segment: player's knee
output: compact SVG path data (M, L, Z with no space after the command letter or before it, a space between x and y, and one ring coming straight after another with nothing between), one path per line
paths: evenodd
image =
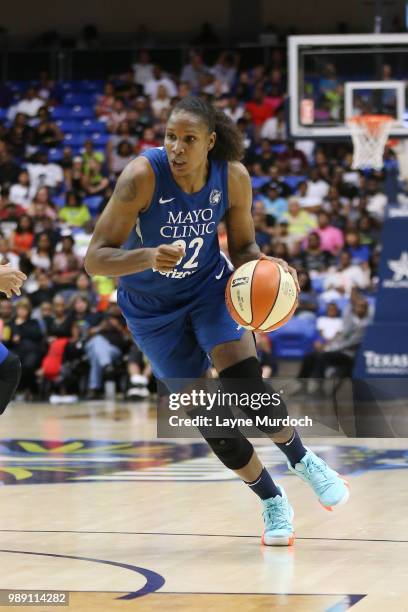
M9 352L5 360L0 365L0 415L4 412L6 407L18 386L21 376L22 369L20 359L13 353Z
M250 357L230 367L220 371L219 375L224 391L231 394L237 394L238 398L248 398L248 401L239 401L239 407L256 425L259 430L268 434L276 434L285 428L284 420L288 415L286 406L282 399L262 377L262 369L258 360L254 357ZM270 395L270 402L260 401L264 394Z
M239 470L246 466L250 460L254 451L252 444L241 434L234 438L206 438L206 441L219 459L228 468L234 470Z

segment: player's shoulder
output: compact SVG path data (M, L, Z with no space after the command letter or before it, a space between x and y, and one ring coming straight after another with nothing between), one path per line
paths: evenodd
M237 161L229 161L228 164L228 186L230 197L241 192L241 193L250 187L250 177L247 169L241 162Z

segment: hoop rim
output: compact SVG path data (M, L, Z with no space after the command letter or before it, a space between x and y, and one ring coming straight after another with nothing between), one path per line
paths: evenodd
M360 115L356 115L347 119L347 124L349 125L358 124L356 125L370 126L370 124L374 127L382 124L395 122L396 120L395 118L389 115L371 114L364 114Z

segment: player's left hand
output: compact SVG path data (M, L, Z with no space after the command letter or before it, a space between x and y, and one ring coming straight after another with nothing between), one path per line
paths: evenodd
M281 266L285 271L286 272L290 273L293 278L295 282L295 284L298 294L300 293L300 287L296 270L288 264L285 260L278 258L267 256L266 255L262 253L259 258L260 259L273 261Z

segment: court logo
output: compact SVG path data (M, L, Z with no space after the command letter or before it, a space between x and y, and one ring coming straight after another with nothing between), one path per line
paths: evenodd
M387 264L393 273L393 278L391 279L384 280L383 285L384 288L408 288L408 252L404 250L401 254L399 259L395 260L388 260Z
M222 192L216 189L213 189L210 194L209 199L209 203L212 205L216 205L220 203L222 195Z
M242 285L248 284L249 280L249 277L239 277L241 278L236 278L232 280L232 285L231 283L232 288L235 287Z

